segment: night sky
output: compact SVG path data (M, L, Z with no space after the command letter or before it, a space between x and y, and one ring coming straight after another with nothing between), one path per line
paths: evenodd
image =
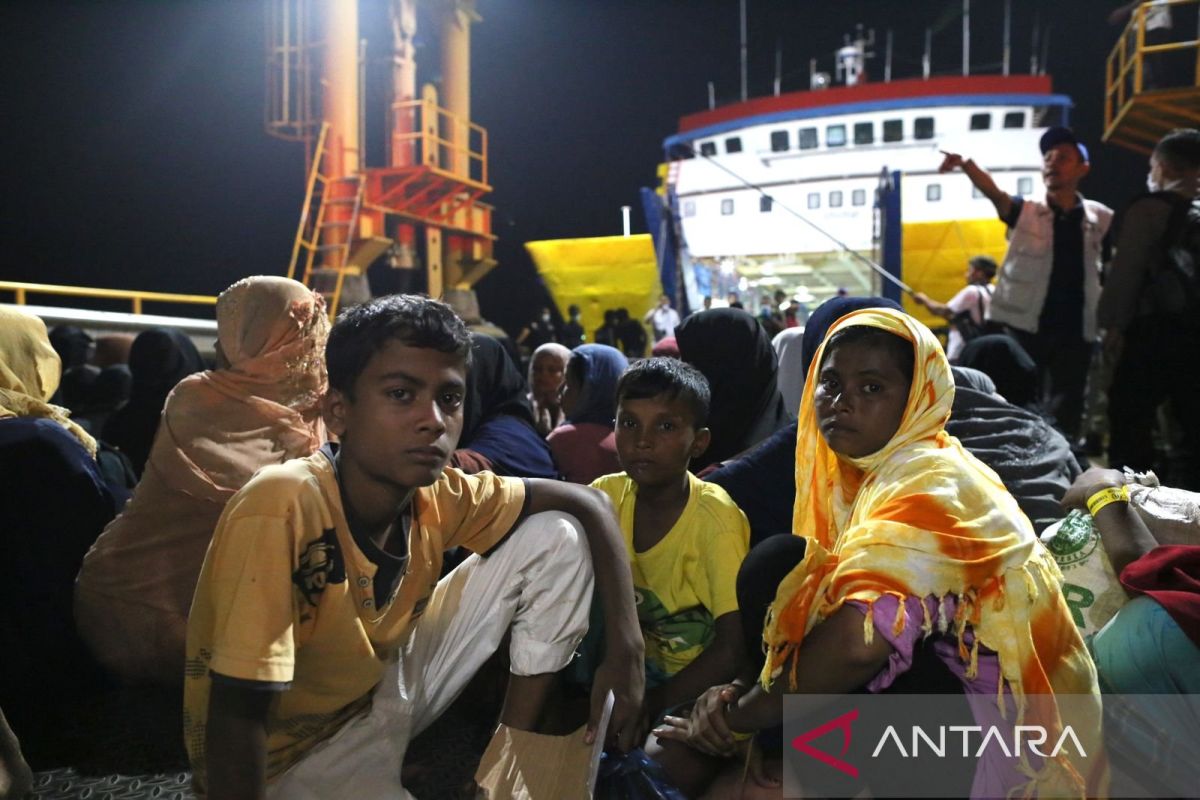
M0 275L7 279L214 294L243 275L284 272L304 194L301 147L264 134L264 8L260 0L124 0L11 2L0 3L0 157L5 188L0 199ZM633 205L635 231L644 230L637 190L653 182L663 138L675 132L679 116L707 107L707 81L714 81L719 103L738 98L738 0L478 0L482 22L473 27L473 119L488 128L499 267L478 286L485 316L514 331L538 306L536 277L520 244L531 239L620 234L620 205ZM832 52L857 22L876 27L878 56L867 69L882 77L883 33L890 26L895 35L894 77L918 76L925 26L933 27L933 73L956 74L961 68L960 0L749 0L750 95L770 93L777 45L783 50L783 91L806 88L810 56L832 71ZM1117 35L1104 18L1120 2L1013 0L1013 72L1027 72L1035 14L1050 31L1049 69L1057 91L1074 97L1073 125L1092 147L1094 172L1084 192L1120 209L1143 187L1145 161L1139 156L1100 144L1105 57ZM972 2L972 65L977 71L1000 65L1003 2ZM386 56L385 0L360 0L374 59ZM426 25L418 57L422 80L437 80L436 31ZM381 119L382 99L368 113Z

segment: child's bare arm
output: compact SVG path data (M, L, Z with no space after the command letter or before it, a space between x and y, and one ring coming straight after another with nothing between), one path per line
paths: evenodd
M654 700L653 707L648 703L646 709L653 721L656 715L683 702L694 700L712 686L731 682L738 674L744 647L740 613L732 612L723 615L715 621L715 637L708 647L694 660L655 691L647 693L649 699Z
M230 685L214 681L211 690L206 739L206 758L208 781L208 799L213 800L260 800L265 797L266 773L266 718L273 692Z
M782 694L793 691L804 694L835 694L855 690L870 681L886 664L893 650L892 645L877 633L868 645L863 636L863 614L854 607L844 606L812 629L795 655L797 682L796 690L790 690L788 676L792 665L785 665L783 673L768 691L758 684L728 708L724 723L734 731L753 731L780 724L782 720ZM732 736L723 736L716 732L711 719L702 719L694 712L691 719L670 717L655 731L656 735L685 742L705 752L726 754L732 751L734 744Z
M619 748L626 750L634 746L644 692L644 645L635 609L632 575L621 531L609 498L599 491L578 485L543 479L528 479L528 512L559 511L571 514L579 520L587 537L592 558L596 589L600 596L605 622L605 659L596 672L593 688L588 740L593 736L607 691L612 690L616 700L610 724Z

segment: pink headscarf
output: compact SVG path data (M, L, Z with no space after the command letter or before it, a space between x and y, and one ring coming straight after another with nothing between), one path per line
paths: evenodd
M182 675L186 619L198 574L216 523L227 501L263 466L310 455L327 439L319 404L327 384L323 353L329 326L322 298L295 280L258 275L235 283L219 296L216 309L221 368L185 377L169 395L142 480L124 512L105 530L86 557L77 584L76 615L81 633L105 665L127 680L179 683Z

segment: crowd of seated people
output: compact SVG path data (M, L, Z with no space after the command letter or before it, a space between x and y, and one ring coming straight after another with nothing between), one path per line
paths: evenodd
M35 768L63 710L104 681L183 688L185 739L197 786L215 795L265 789L271 797L334 796L346 780L379 792L399 792L406 743L441 714L490 655L509 639L508 686L500 722L511 729L542 732L567 671L595 689L576 722L595 737L603 692L615 693L608 752L645 751L658 779L690 797L782 796L782 694L950 690L976 699L977 718L995 719L1026 695L1083 695L1085 703L1030 707L1026 718L1052 727L1070 724L1092 752L1101 739L1102 692L1192 693L1200 665L1200 519L1192 543L1166 542L1132 508L1124 472L1084 470L1039 398L1028 354L1004 334L973 338L952 367L934 333L884 297L836 297L815 310L804 328L773 342L759 320L739 308L701 310L683 319L664 355L632 360L611 345L539 346L524 373L498 340L469 332L444 304L411 295L380 298L343 314L330 329L321 298L293 280L255 276L232 285L217 299L218 363L208 370L186 336L164 328L144 332L128 346L128 361L88 370L93 344L80 330L49 337L38 319L0 308L0 439L6 559L2 607L30 609L0 623L0 776L28 782L18 738ZM1061 572L1037 535L1073 508L1087 507L1130 601L1102 633L1085 642L1063 597ZM1102 793L1109 777L1104 759L1066 758L1013 767L983 760L963 790L973 795ZM129 393L102 411L75 391L119 366ZM139 479L128 501L98 460L104 446L129 459ZM1113 767L1135 771L1140 754L1126 751Z

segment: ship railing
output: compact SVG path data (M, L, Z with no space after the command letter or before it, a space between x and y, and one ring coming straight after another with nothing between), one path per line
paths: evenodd
M0 293L12 293L15 305L26 305L29 295L45 295L128 301L133 314L142 314L144 304L148 302L156 303L179 304L216 305L216 296L183 294L61 285L8 281L0 281Z
M1146 91L1190 89L1200 85L1200 30L1190 38L1151 44L1147 43L1147 19L1154 11L1164 7L1168 11L1177 11L1183 7L1200 5L1200 0L1149 0L1136 7L1107 59L1106 77L1105 127L1108 131L1129 108L1137 97ZM1189 61L1191 72L1190 80L1174 85L1162 85L1164 75L1153 75L1153 59L1147 64L1148 56L1175 53L1192 55ZM1175 23L1168 29L1176 36L1180 26ZM1154 86L1148 85L1147 74L1149 65Z
M453 175L469 183L488 186L487 130L483 127L463 118L438 104L436 91L428 84L423 90L421 98L394 102L392 106L392 142L393 164L423 165Z

